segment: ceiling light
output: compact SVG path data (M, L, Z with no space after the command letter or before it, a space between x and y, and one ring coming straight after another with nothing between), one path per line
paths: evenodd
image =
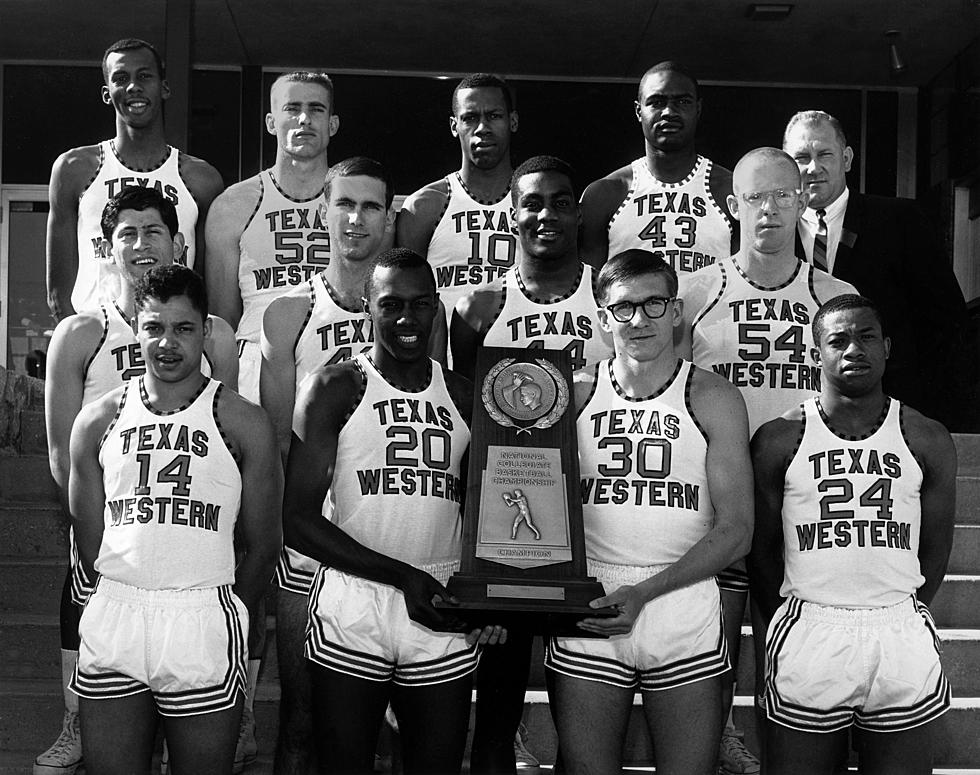
M887 30L884 34L890 42L889 49L889 61L890 71L893 76L900 75L906 71L907 67L898 49L896 40L901 36L899 30Z

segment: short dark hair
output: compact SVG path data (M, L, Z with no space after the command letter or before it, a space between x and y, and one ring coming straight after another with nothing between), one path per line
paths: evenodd
M148 299L153 299L165 303L176 296L187 296L194 308L200 313L203 321L208 318L208 297L204 281L196 272L182 265L173 264L166 266L156 266L149 270L140 278L135 287L135 306L137 311L144 308Z
M324 189L324 199L329 203L331 184L334 179L340 177L366 176L374 178L383 182L385 190L385 206L390 210L394 196L394 185L392 176L380 162L365 156L354 156L339 162L330 167L325 178Z
M374 280L376 272L380 269L394 269L401 270L426 269L425 273L430 280L434 296L437 292L436 281L430 265L425 258L413 250L406 248L395 248L383 252L377 258L364 286L364 298L370 301L374 288Z
M645 250L633 248L621 252L608 259L598 274L595 285L595 296L600 305L605 305L608 300L608 294L612 285L650 274L662 274L666 279L670 297L676 297L678 289L678 280L676 272L664 259L661 251L652 252Z
M500 76L493 74L480 72L465 76L456 86L452 94L451 110L454 117L458 110L458 92L463 89L486 88L497 88L502 91L506 109L508 113L514 111L514 96L508 83Z
M155 61L160 78L164 79L166 75L165 65L164 61L155 47L147 41L136 38L126 38L119 40L112 44L106 49L102 58L102 70L104 78L107 82L109 74L107 63L108 58L110 54L141 49L146 49L150 51Z
M667 60L656 64L649 68L643 75L638 83L637 92L637 100L642 99L642 86L648 76L658 73L667 72L675 73L688 79L694 87L694 95L696 99L699 95L699 82L694 76L689 68L679 62L671 60Z
M838 312L856 309L868 309L875 317L882 331L882 336L886 335L886 328L884 318L879 308L874 301L864 296L856 294L843 294L832 298L823 304L818 310L812 322L812 334L815 345L819 347L824 328L824 320L830 315Z
M141 211L149 209L156 209L159 213L163 222L167 226L172 238L176 235L179 229L178 217L175 205L154 188L138 186L127 186L114 196L108 200L103 210L100 223L103 236L106 240L111 242L113 232L118 224L120 212L124 210L130 210Z
M520 178L526 175L543 172L556 172L566 176L571 183L573 195L575 194L575 172L571 165L558 157L547 155L539 155L528 159L519 165L513 172L510 183L512 202L516 206L518 199L518 182Z
M785 148L787 139L791 131L799 124L818 124L824 122L828 123L833 129L842 149L847 147L846 135L840 122L837 118L824 111L818 110L807 110L798 112L791 117L788 122L784 131L783 140L783 147Z
M333 83L329 75L323 72L303 71L293 71L281 75L277 77L270 88L270 104L272 91L279 82L291 82L314 83L323 87L328 94L330 115L336 114L335 94Z

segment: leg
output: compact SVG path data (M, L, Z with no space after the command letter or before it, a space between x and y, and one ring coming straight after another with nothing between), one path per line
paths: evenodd
M150 691L144 691L137 694L119 698L94 700L80 699L81 732L86 742L86 771L100 775L136 775L149 773L158 717L157 709Z
M746 592L722 588L720 592L722 603L724 633L727 643L732 670L724 676L722 685L723 717L727 719L732 706L735 683L736 685L741 641L741 628L745 612L746 601L748 596Z
M658 775L711 775L715 772L722 725L722 683L727 676L721 675L661 691L644 691L642 695L647 724L655 745L656 767Z
M622 751L635 690L618 687L596 681L574 678L550 670L554 675L554 714L562 758L562 772L571 775L600 775L619 772L622 766Z
M373 681L356 678L310 663L313 688L313 710L314 738L317 746L318 772L327 774L362 775L372 772L379 730L391 692L391 683L387 681ZM429 740L438 736L438 727L428 730Z
M933 721L906 731L887 733L877 733L860 730L861 743L860 770L865 775L927 775L932 772L932 762L934 731L937 722Z
M849 736L848 730L829 733L810 733L794 730L775 722L769 722L767 730L766 766L766 775L829 775L835 771L835 766L843 753L845 760Z
M234 707L222 711L179 717L164 717L164 727L170 754L170 766L177 775L231 775L233 766L245 694L240 692Z
M525 695L529 673L533 635L529 632L509 629L507 643L484 649L477 675L476 715L471 757L471 772L475 775L497 775L516 771L513 744L523 713Z
M457 775L461 770L468 726L472 683L472 674L449 682L410 688L394 684L392 696L392 705L399 723L403 765L406 775Z
M275 772L284 775L304 775L312 770L313 758L313 729L310 663L303 655L306 625L308 617L308 596L280 589L278 594L276 640L281 691L278 738L275 759Z

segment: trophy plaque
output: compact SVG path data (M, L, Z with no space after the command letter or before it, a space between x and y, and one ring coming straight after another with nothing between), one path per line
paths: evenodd
M488 347L477 353L475 388L460 570L446 584L460 604L436 603L473 627L499 623L543 634L596 637L574 626L582 618L617 615L614 608L591 609L588 602L604 595L602 584L587 576L570 358L566 351Z

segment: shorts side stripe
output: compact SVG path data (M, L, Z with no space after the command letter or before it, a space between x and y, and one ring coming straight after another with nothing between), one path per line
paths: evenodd
M561 646L557 638L552 637L547 645L545 657L545 666L569 677L601 682L622 688L634 689L639 683L636 671L633 667L605 657L578 654Z
M464 649L441 658L414 664L396 666L394 673L394 683L405 686L420 686L446 682L463 677L471 673L476 669L479 659L478 645L474 644Z
M129 676L119 673L85 673L79 670L77 664L69 686L75 694L82 698L95 700L106 699L115 699L149 691L149 687Z
M868 731L883 732L905 731L927 723L943 715L951 707L951 690L945 675L941 674L934 691L922 700L909 707L877 711L865 713L860 711L855 714L855 725Z
M276 569L276 582L280 588L299 594L308 595L313 582L315 572L305 570L297 566L294 561L293 556L306 557L284 545Z
M640 686L642 691L656 691L672 688L718 676L730 670L728 646L724 633L723 613L719 608L719 634L715 648L694 656L655 668L640 671Z

